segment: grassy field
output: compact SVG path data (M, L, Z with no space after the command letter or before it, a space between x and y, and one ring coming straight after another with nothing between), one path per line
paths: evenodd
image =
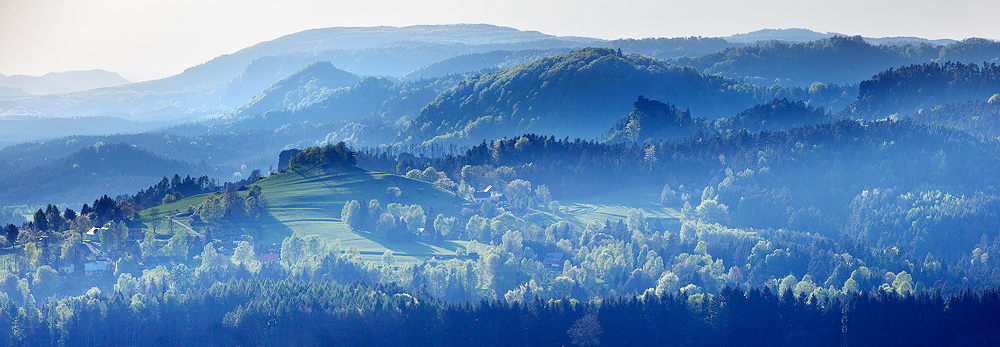
M357 234L340 221L341 208L346 201L358 199L378 199L383 206L391 202L422 205L427 213L429 222L439 213L458 215L460 201L451 193L431 184L398 176L359 169L351 169L344 172L329 172L314 168L306 170L291 170L271 176L254 184L260 186L270 204L269 213L259 222L226 226L233 228L244 228L264 242L278 242L293 234L301 236L316 235L330 240L340 239L344 247L356 246L366 260L379 260L384 250L392 250L396 255L398 261L409 263L419 262L430 256L453 256L457 249L465 246L465 242L437 242L433 243L411 242L388 242L363 232ZM143 211L142 217L149 229L154 229L161 238L169 237L172 228L174 232L185 229L175 223L172 227L165 216L180 213L174 219L190 226L199 232L204 232L203 225L193 224L187 211L188 206L196 207L205 200L205 195L197 195ZM403 194L397 201L388 201L385 190L390 187L399 187Z
M640 187L587 197L560 201L563 205L560 211L564 218L582 226L594 220L598 221L625 219L627 215L627 211L634 208L642 210L647 218L676 219L680 217L679 206L666 206L659 203L660 187Z
M342 207L347 200L378 199L384 207L390 202L385 194L388 187L398 187L404 195L394 201L403 204L419 204L424 207L430 222L439 213L454 216L459 214L461 200L451 193L431 184L394 175L369 171L355 168L342 172L328 172L321 169L314 168L305 170L291 170L271 176L256 183L262 189L270 204L268 214L259 222L228 224L223 228L243 229L263 243L276 243L293 234L301 236L316 235L329 240L339 239L344 247L356 246L365 260L380 261L382 252L392 250L400 263L418 263L431 256L454 256L456 250L465 247L466 242L458 241L432 242L390 242L366 232L355 232L339 219ZM582 226L593 220L612 220L625 219L628 209L635 208L643 210L648 218L677 219L679 206L664 206L658 203L659 187L644 187L577 199L565 200L559 216ZM190 226L200 233L204 232L204 225L193 222L187 212L188 205L195 208L205 200L205 195L197 195L143 211L142 216L148 230L155 230L159 238L167 238L174 232L186 232L182 226L169 222L166 216L172 215L175 220ZM542 217L555 221L558 217L543 213Z

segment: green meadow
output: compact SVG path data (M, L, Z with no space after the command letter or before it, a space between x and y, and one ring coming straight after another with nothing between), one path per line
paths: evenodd
M258 243L279 243L285 238L292 235L304 236L315 235L328 240L340 239L343 247L356 247L363 259L377 261L386 250L392 250L399 262L408 263L420 262L431 256L454 256L455 250L465 247L465 242L448 241L438 242L390 242L364 231L355 232L340 220L341 209L347 200L378 199L383 207L393 202L404 204L418 204L424 207L429 222L439 213L456 216L459 212L462 200L453 194L432 184L395 175L354 168L343 170L331 170L313 167L305 169L288 170L268 177L253 184L260 186L270 205L267 214L259 221L224 224L222 228L239 228L258 239ZM186 198L143 211L142 216L148 230L155 230L159 238L168 238L172 232L187 231L179 225L170 223L165 216L176 215L173 219L192 227L196 232L205 233L205 224L193 223L187 210L189 205L196 209L205 200L207 193ZM403 196L390 199L386 192L389 187L399 187Z
M639 209L643 211L647 219L652 218L675 219L680 218L679 206L669 206L659 203L660 188L651 186L626 189L598 195L574 199L560 200L563 205L560 210L563 218L582 226L594 220L600 221L626 219L629 209Z

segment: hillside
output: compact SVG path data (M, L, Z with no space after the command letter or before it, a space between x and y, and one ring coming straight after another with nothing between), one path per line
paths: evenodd
M571 49L565 48L541 50L536 49L519 51L508 51L502 50L483 53L476 53L463 55L443 60L420 68L403 76L407 80L415 80L425 78L446 76L452 74L476 73L485 70L503 69L546 57L567 53Z
M89 201L106 194L112 196L134 192L146 187L152 182L158 181L162 176L174 173L183 175L196 173L196 169L188 163L166 159L139 147L126 144L110 144L98 143L62 158L52 160L40 166L11 173L0 178L0 191L4 192L0 197L0 205L25 204L70 203Z
M721 123L719 127L736 130L741 129L746 129L751 132L787 130L808 125L815 125L836 120L826 113L823 107L816 108L801 101L794 102L786 99L777 99L755 106L741 112L726 122Z
M159 126L159 123L142 123L114 117L75 117L71 118L27 116L0 117L0 141L8 141L12 144L40 140L45 140L75 135L105 135L129 133L134 133L151 130ZM0 148L4 147L4 143L0 143Z
M806 42L824 39L828 39L834 36L845 36L842 34L832 32L822 33L807 29L797 28L790 28L788 29L764 29L746 33L732 35L721 38L730 42L739 43L753 43L761 41L783 41L791 43L796 42ZM865 40L876 45L904 45L908 44L919 45L924 43L934 45L947 45L957 41L949 39L929 39L918 37L866 37Z
M961 103L951 103L922 110L909 117L916 122L930 124L937 124L957 128L975 135L994 139L1000 137L1000 97L996 94L987 101L979 100Z
M696 58L680 58L670 61L677 64L693 66L704 73L739 79L746 79L765 86L775 84L805 87L816 81L827 83L842 84L856 83L890 67L921 62L928 62L938 57L939 53L938 49L930 46L876 46L869 43L859 36L849 37L835 36L830 38L806 42L794 43L779 41L771 41L743 47L728 48Z
M354 232L340 220L343 205L347 200L378 199L383 207L394 202L405 205L420 204L428 214L443 213L449 215L458 215L461 201L455 195L429 183L409 179L395 175L375 172L357 168L349 168L342 171L311 166L304 168L287 170L268 177L253 184L260 186L270 205L267 215L261 221L234 225L256 231L263 240L280 243L282 239L293 234L301 236L318 235L327 240L339 239L344 247L356 246L366 260L376 260L387 249L391 250L404 262L415 262L431 255L453 255L459 244L450 240L438 243L390 242L365 232ZM170 211L186 211L188 206L196 207L205 200L205 195L197 195L164 205L142 211L143 220L149 224L155 217L156 231L164 234L170 228L165 219L159 218ZM200 232L204 232L204 224L192 223L189 215L183 214L175 218ZM386 191L390 187L398 187L403 194L394 200L387 197Z
M941 105L979 100L987 100L1000 91L1000 66L994 63L986 63L982 65L955 63L932 63L906 66L895 69L889 69L861 83L858 99L844 110L844 114L857 118L876 119L893 115L904 116Z
M110 116L139 120L155 120L175 122L189 121L209 115L224 114L241 105L266 87L317 60L326 60L347 71L360 75L399 76L435 62L465 54L504 50L547 49L559 47L578 47L600 40L570 37L563 38L531 31L488 25L425 25L427 26L387 27L329 28L308 30L260 43L189 68L180 74L157 80L86 91L55 95L9 98L0 103L0 115L75 116Z
M360 77L335 67L330 62L319 61L308 65L297 72L276 82L259 93L247 103L233 111L233 115L237 117L264 113L270 111L297 110L319 101L338 89L351 86L360 81Z
M191 84L213 83L218 84L226 83L243 73L247 67L259 59L270 56L277 57L303 52L312 55L321 52L347 52L364 53L371 49L419 43L429 45L433 48L442 45L478 45L505 44L558 39L557 37L532 31L522 31L512 28L489 25L422 25L402 27L381 26L377 27L336 27L305 30L251 46L231 54L221 56L205 63L188 69L181 74L171 78ZM563 39L573 42L582 40L574 38ZM418 52L411 50L410 55ZM305 64L318 59L314 58ZM332 60L324 58L320 60Z
M117 73L98 69L86 71L71 71L55 73L48 73L40 77L57 84L75 91L79 91L116 86L132 83Z
M614 143L649 143L688 137L699 132L709 133L746 130L752 133L763 131L781 131L808 125L817 125L835 120L835 118L827 114L822 107L816 108L802 101L790 101L786 99L777 99L754 106L728 118L721 118L713 122L703 118L692 118L690 112L669 104L665 104L656 100L650 100L640 96L638 101L633 104L632 111L618 122L608 133L607 142Z
M429 142L468 144L487 139L533 132L565 137L597 138L610 129L638 95L671 103L691 111L693 115L713 119L727 116L788 91L781 89L767 90L720 77L701 75L693 68L676 66L638 55L623 56L611 49L588 48L557 56L545 58L490 74L472 77L438 96L399 136L403 143L417 144Z
M727 48L743 46L743 44L721 38L687 37L679 38L654 38L632 39L619 39L605 42L601 47L613 49L620 49L625 53L634 53L643 55L658 59L666 59L686 56L689 57L697 57Z
M681 109L673 105L667 104L654 100L650 100L640 96L638 100L633 104L631 112L617 123L608 133L607 142L615 143L619 142L634 143L655 142L667 139L686 137L700 130L704 130L706 121L704 118L698 119L692 119L690 112Z
M1000 42L983 39L967 39L942 46L926 44L880 45L859 36L848 37L834 36L829 38L806 42L767 41L752 45L726 48L716 52L693 58L684 57L670 60L674 64L695 66L700 72L738 79L745 79L764 86L778 85L807 87L816 82L839 84L855 84L887 69L906 65L936 62L940 63L949 62L979 63L1000 59Z
M0 74L0 87L15 90L21 89L25 94L36 95L43 95L64 93L88 90L107 87L112 87L131 83L117 73L97 69L86 71L72 71L48 73L41 76L33 76L19 75L7 76ZM14 95L9 93L5 95Z
M231 122L212 126L210 133L219 134L235 131L277 129L284 132L289 129L322 127L330 130L317 137L308 138L321 141L337 138L333 143L350 138L355 138L348 142L356 146L375 146L391 143L398 133L398 124L417 117L421 109L443 91L456 85L464 77L457 75L451 75L443 78L434 78L405 82L400 82L389 78L367 77L349 87L336 89L324 94L317 91L307 101L296 98L284 99L290 103L298 103L299 108L273 110L254 115L241 112L233 115ZM334 130L327 127L332 123L337 123ZM377 134L369 133L375 129Z

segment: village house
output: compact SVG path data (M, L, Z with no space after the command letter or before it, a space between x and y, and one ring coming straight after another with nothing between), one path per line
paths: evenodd
M418 240L423 241L432 241L434 237L434 233L429 230L425 228L418 228L417 232L416 233Z
M69 264L63 264L58 267L58 273L62 275L66 275L74 273L75 269L75 265L71 263Z
M546 253L545 258L543 262L544 266L550 270L556 271L557 270L561 271L563 267L564 258L564 254L559 252L549 252L551 253Z
M258 260L262 263L271 263L280 262L280 253L263 253L258 256Z
M145 237L145 232L143 229L139 228L129 228L128 233L128 241L140 241L144 239Z
M280 254L280 244L276 244L272 243L271 245L266 245L262 244L258 251L259 251L258 260L263 263L271 263L280 262L281 259Z
M94 227L96 228L93 228L89 231L85 233L85 240L90 241L96 242L100 242L100 234L101 230L106 230L106 228L100 228Z
M84 271L85 275L89 277L102 276L107 273L110 264L106 261L100 260L101 261L88 262L84 264Z
M494 189L492 185L490 185L482 191L474 192L473 195L473 203L480 204L486 201L491 201L495 203L500 206L506 206L509 202L507 198L503 193L497 189Z
M492 191L492 184L482 191L478 191L473 193L473 201L478 204L480 204L490 199L492 196L491 189Z

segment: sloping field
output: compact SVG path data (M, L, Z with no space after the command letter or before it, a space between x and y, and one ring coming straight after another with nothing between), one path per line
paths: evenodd
M316 235L329 240L340 239L344 247L355 246L366 260L380 260L381 254L387 250L392 250L399 261L411 263L420 261L431 256L445 257L454 256L454 250L464 246L464 242L389 242L366 232L354 232L340 220L341 209L347 200L378 199L383 207L393 202L404 204L420 204L428 214L428 221L432 221L436 214L457 215L460 209L461 200L451 193L431 184L394 175L353 168L342 171L308 168L282 172L257 182L270 204L267 215L258 222L231 223L225 227L243 229L265 243L280 243L284 238L293 234L301 236ZM205 195L197 195L143 211L143 220L162 237L184 229L179 224L169 222L165 216L174 215L173 219L191 227L198 232L204 232L205 225L198 223L193 223L187 211L188 206L198 207L205 199ZM386 192L389 187L398 187L403 194L398 198L390 199Z

